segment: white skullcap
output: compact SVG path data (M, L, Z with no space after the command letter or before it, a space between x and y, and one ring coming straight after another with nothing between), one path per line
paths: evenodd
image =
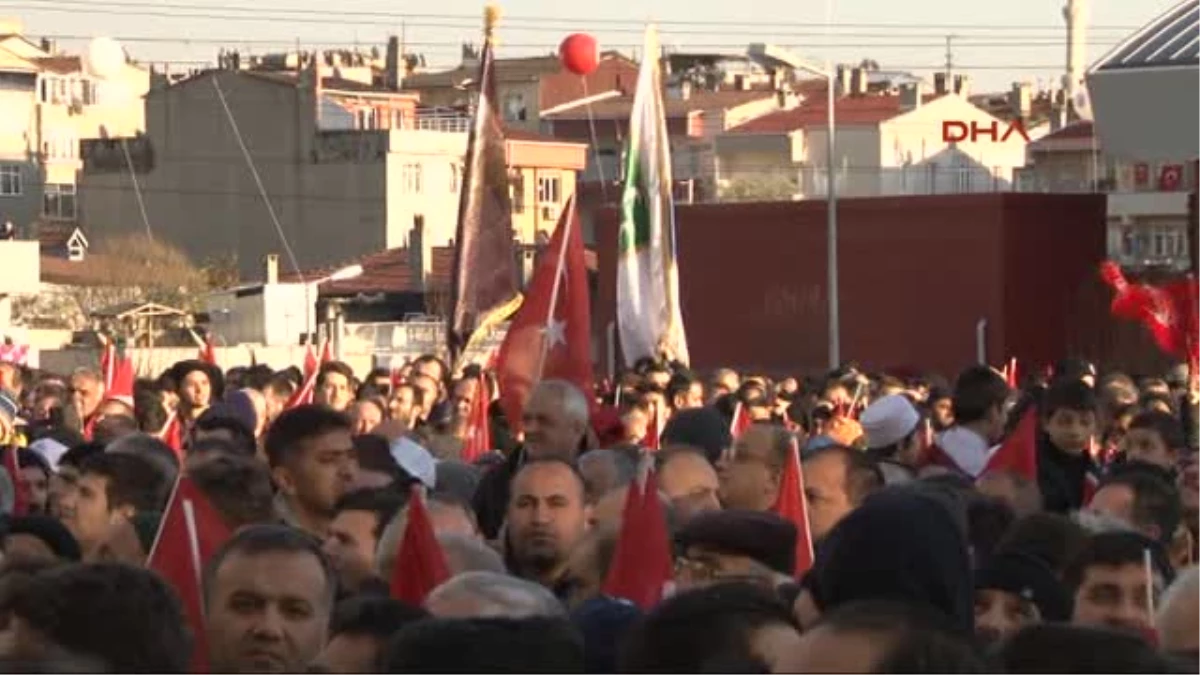
M859 422L868 441L868 448L873 449L891 446L901 441L915 430L920 421L920 416L911 402L904 395L894 394L879 399L870 405L860 414Z
M429 489L434 489L436 484L436 473L437 461L426 448L407 437L401 437L391 443L390 448L390 453L402 469L425 485Z

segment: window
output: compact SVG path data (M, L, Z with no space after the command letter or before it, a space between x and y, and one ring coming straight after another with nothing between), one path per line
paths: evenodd
M510 192L510 196L512 207L513 214L520 214L524 212L525 197L524 174L519 170L514 170L509 172Z
M537 201L539 205L558 205L560 202L560 179L555 175L550 177L539 177L537 188Z
M503 116L505 122L524 122L527 118L527 109L524 95L519 93L507 95L504 100Z
M45 184L43 195L43 215L48 218L62 220L74 220L76 216L76 186L67 184Z
M461 186L461 181L462 167L454 162L450 166L450 193L459 193Z
M379 128L379 120L377 112L374 108L359 108L356 113L356 117L358 129L363 130L373 130Z
M404 192L410 194L419 194L423 191L422 178L422 165L418 163L411 163L402 165L401 170L401 179Z
M20 196L22 193L22 175L20 166L11 164L0 164L0 196Z
M43 140L42 151L44 159L57 160L69 160L78 158L78 141L73 136L57 134L49 136L44 142Z

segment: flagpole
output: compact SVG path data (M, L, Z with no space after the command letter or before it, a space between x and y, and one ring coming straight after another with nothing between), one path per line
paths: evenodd
M574 217L574 196L573 194L562 214L566 219L563 225L562 236L554 280L552 288L545 328L542 335L542 342L536 374L536 379L540 381L549 349L549 343L547 339L547 333L555 316L559 292L565 265L565 259L571 234L571 228Z
M147 554L146 561L147 566L151 563L158 548L163 532L164 527L167 522L167 516L176 498L183 475L183 471L180 471L177 475L165 507L153 541Z

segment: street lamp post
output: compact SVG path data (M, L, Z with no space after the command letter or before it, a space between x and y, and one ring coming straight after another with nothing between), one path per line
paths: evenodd
M305 325L307 337L310 343L314 341L317 332L314 317L314 303L312 295L314 288L329 281L341 281L355 278L362 275L364 271L363 267L357 263L337 270L331 274L314 280L304 281L305 287Z
M835 73L831 61L827 61L824 68L811 64L782 48L761 43L750 44L748 51L750 58L770 67L784 66L807 72L826 79L827 87L826 139L827 191L827 261L828 348L829 368L836 369L841 365L840 348L840 304L838 258L838 236L835 138L836 120L835 110L837 97ZM832 0L827 0L827 25L832 26Z

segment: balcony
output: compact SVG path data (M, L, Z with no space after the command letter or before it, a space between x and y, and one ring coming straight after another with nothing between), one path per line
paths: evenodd
M155 168L155 153L149 138L141 136L127 138L83 139L80 143L80 153L84 173L121 173L128 172L130 163L137 174L147 174Z

